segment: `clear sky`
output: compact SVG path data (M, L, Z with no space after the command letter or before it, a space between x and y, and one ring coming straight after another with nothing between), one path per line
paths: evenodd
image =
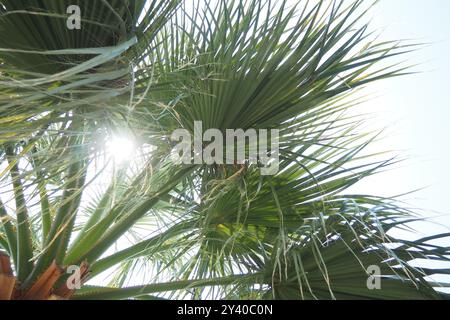
M380 96L363 107L367 110L377 112L379 116L378 124L389 127L381 146L400 151L396 153L407 157L406 161L393 170L382 174L358 187L378 194L390 196L400 193L425 188L405 197L409 204L422 209L427 209L423 213L429 216L438 216L433 220L446 226L441 227L429 225L416 225L421 233L426 234L435 231L450 232L450 84L450 0L381 0L371 14L373 18L372 26L378 30L382 30L382 39L411 39L429 44L418 51L408 54L407 58L410 64L420 64L413 69L422 72L418 74L389 80L379 84L370 91Z
M393 170L370 179L363 184L355 187L359 191L365 191L390 196L403 192L422 189L405 197L406 201L414 207L422 209L421 214L432 219L433 223L416 223L413 227L423 236L438 233L450 233L450 80L450 0L381 0L372 12L373 20L372 26L382 30L382 39L410 39L429 44L420 50L409 54L408 61L412 64L420 64L414 69L422 73L380 83L373 88L380 97L363 107L370 111L378 112L379 118L377 125L388 126L387 134L379 146L396 150L408 160ZM449 282L450 276L434 277L434 280ZM445 263L430 263L433 267L448 268ZM450 238L446 238L438 243L445 246L450 246ZM404 237L412 236L403 233ZM445 290L450 293L450 289Z

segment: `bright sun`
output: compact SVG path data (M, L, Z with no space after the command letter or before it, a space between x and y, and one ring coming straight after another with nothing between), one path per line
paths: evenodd
M136 147L134 142L131 138L125 137L114 137L106 143L106 151L109 157L110 157L118 164L122 164L131 159L135 152Z

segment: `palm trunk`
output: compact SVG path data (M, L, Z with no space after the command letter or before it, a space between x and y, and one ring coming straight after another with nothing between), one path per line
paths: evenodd
M16 279L13 274L10 262L9 256L5 255L4 253L0 252L0 300L11 300L13 297L16 284Z
M70 289L65 281L65 269L59 266L54 261L51 265L37 280L30 288L24 291L19 289L19 283L13 273L11 265L10 257L0 251L0 300L64 300L71 299L75 292L75 290ZM87 264L83 263L80 268L81 282L85 279L88 271Z

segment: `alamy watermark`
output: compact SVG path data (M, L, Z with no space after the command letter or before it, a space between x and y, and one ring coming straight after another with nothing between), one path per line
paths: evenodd
M66 13L70 15L67 20L66 24L68 29L71 30L80 30L81 28L81 8L77 5L71 5L67 7Z
M368 267L366 271L369 276L366 283L368 289L371 290L381 290L381 270L379 266L375 265L372 265Z
M268 130L266 129L249 129L245 131L242 129L227 129L224 134L220 129L209 129L203 132L203 123L200 121L194 121L194 138L187 129L176 129L171 136L171 140L179 143L172 150L171 156L173 161L178 164L202 164L211 165L215 164L220 165L226 164L231 165L238 165L251 164L261 166L261 175L274 175L278 173L279 169L279 130L275 129Z
M67 278L66 283L66 285L69 290L77 290L81 289L82 282L81 277L81 270L80 266L72 265L67 268L66 273L71 275Z

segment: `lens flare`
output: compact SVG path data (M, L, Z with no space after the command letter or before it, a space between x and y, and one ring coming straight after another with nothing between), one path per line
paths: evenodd
M125 137L114 137L106 143L106 149L108 156L112 158L117 164L123 164L128 161L132 158L135 152L135 147L136 149L135 143L131 138Z

